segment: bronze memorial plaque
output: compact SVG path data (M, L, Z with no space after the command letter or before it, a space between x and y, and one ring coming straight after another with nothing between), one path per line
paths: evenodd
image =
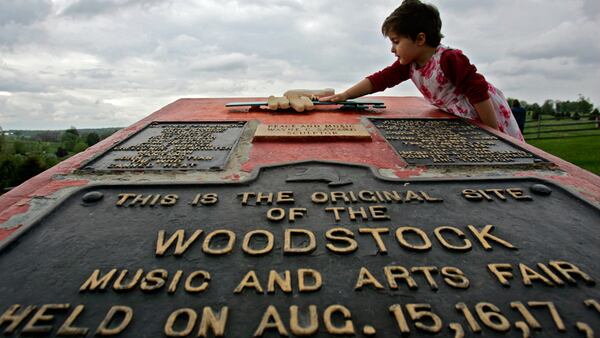
M407 163L415 165L517 165L541 163L547 161L516 145L503 140L492 134L476 126L459 119L398 119L368 118Z
M161 122L154 122L131 137L122 142L98 157L85 164L81 169L102 170L217 170L223 169L230 153L235 146L242 133L245 122L231 121L233 122L179 122L175 123Z
M257 129L254 136L254 141L322 141L333 140L356 141L367 141L371 140L371 136L364 126L360 124L260 124Z
M327 163L311 162L262 168L250 181L230 183L96 185L73 193L56 208L23 229L0 249L0 330L6 337L103 336L126 337L329 337L333 336L382 337L593 337L592 331L600 333L600 250L600 210L555 184L532 178L404 181L380 178L366 167Z

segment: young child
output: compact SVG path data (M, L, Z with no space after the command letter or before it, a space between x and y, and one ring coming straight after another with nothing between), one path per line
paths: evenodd
M342 101L385 90L406 80L411 79L423 95L430 103L447 112L466 119L482 122L523 142L523 138L516 121L502 92L486 81L476 68L460 50L441 45L441 21L438 10L432 5L423 3L418 0L404 0L400 6L386 18L382 26L382 33L392 41L391 51L397 56L397 60L390 66L367 77L342 93L321 97L320 101Z

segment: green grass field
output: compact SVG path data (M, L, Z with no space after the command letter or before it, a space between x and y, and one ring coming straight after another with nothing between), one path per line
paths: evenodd
M551 130L560 132L545 133L541 133L539 137L553 137L546 139L536 139L537 134L526 134L525 137L528 143L545 151L594 173L600 176L600 129L590 130L579 130L582 129L588 129L596 125L590 124L559 126L557 124L576 122L570 119L563 119L558 121L548 116L544 116L541 122L540 131ZM537 121L527 120L525 127L525 133L533 132L537 132ZM578 129L574 131L559 131L565 129ZM583 119L578 122L589 122Z
M528 143L545 151L583 168L596 174L596 175L600 175L600 136L591 136L589 137L580 137L556 139L528 140Z

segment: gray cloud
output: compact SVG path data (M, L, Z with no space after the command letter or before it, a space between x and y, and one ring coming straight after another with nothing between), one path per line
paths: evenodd
M50 0L0 0L0 26L11 24L24 25L28 25L46 18L51 12L52 5Z
M62 15L73 17L81 17L85 18L100 15L110 14L122 10L128 9L132 7L137 7L143 9L147 9L165 3L165 0L77 0L63 10Z
M45 30L40 27L40 24L48 18L52 13L52 3L48 0L0 0L0 52L17 44L26 43L41 37L45 36Z
M586 17L594 19L594 18L597 19L600 14L600 2L596 0L584 0L583 9L583 13Z

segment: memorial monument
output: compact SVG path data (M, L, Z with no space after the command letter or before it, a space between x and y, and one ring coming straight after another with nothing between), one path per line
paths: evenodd
M600 335L600 177L535 148L480 125L471 124L435 109L420 98L378 97L382 103L320 106L304 113L225 104L260 99L181 99L28 181L0 198L0 331L7 337L33 336L38 337L322 337L345 336L368 337L592 337Z

